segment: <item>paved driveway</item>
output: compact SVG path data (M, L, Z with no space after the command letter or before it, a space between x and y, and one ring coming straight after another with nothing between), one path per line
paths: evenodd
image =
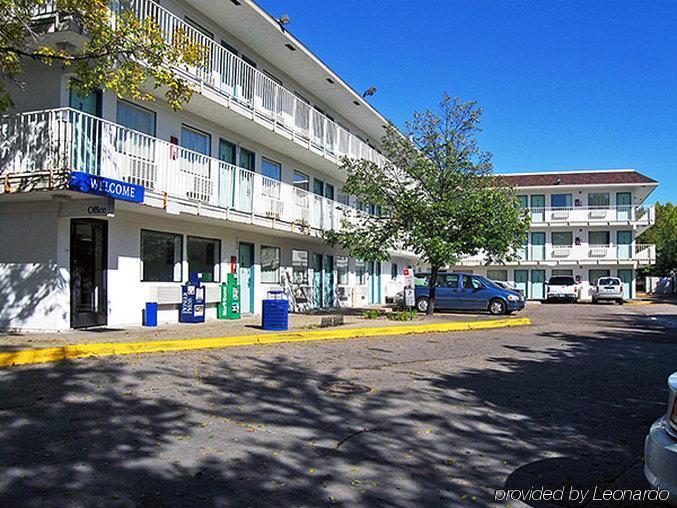
M676 306L532 305L527 311L535 326L487 331L239 348L213 351L90 360L0 370L0 506L320 506L333 505L420 506L493 505L494 489L550 486L646 488L641 472L643 440L650 423L666 410L666 377L677 368Z

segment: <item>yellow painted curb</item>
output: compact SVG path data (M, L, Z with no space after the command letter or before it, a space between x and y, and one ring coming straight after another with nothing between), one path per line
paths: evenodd
M351 328L312 331L289 332L210 338L184 339L161 341L79 344L59 347L25 350L0 354L0 367L51 362L67 359L74 359L87 357L180 351L220 348L238 346L321 340L350 339L389 335L399 335L487 329L531 325L530 318L508 318L504 319L466 322L452 322L418 325L391 326L362 328Z
M652 301L640 300L638 301L629 301L624 303L627 305L632 306L636 306L649 305L655 303Z

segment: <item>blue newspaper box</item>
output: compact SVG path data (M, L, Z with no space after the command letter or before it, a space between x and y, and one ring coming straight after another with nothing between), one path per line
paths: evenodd
M189 280L186 284L182 285L182 295L180 309L179 321L183 323L199 323L205 321L205 288L201 282L202 277L200 273L194 272L189 273Z
M288 330L288 321L289 303L282 291L269 291L266 299L262 301L262 328L265 330L274 330L281 331Z

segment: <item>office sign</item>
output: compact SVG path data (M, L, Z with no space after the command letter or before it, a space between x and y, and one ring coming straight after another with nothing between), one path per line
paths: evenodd
M144 201L144 187L139 185L81 172L71 172L69 186L73 190L85 193L98 195L126 201L141 203Z

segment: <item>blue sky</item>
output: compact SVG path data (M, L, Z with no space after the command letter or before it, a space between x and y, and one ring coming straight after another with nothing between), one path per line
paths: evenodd
M385 116L400 125L415 111L434 107L444 91L467 100L476 100L484 110L480 139L482 148L493 153L495 172L621 168L634 168L658 180L661 187L650 197L650 201L677 201L677 1L548 1L428 0L257 0L274 17L287 13L293 19L288 29L359 92L375 85L379 90L369 101Z

